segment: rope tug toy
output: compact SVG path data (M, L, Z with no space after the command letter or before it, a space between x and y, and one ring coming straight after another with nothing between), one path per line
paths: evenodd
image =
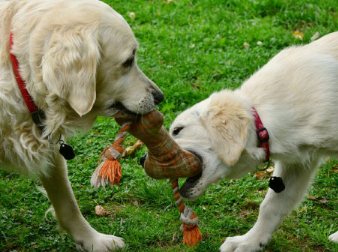
M131 122L125 122L122 126L115 138L114 143L110 147L106 147L100 156L99 160L99 164L92 176L91 180L91 184L96 190L101 185L104 189L107 184L109 184L111 188L114 184L119 185L120 180L122 176L122 170L119 161L124 150L121 144L123 143L126 132L130 127Z
M127 131L134 136L142 141L148 149L148 154L144 164L144 169L149 176L156 179L170 179L174 196L175 204L181 214L180 218L182 222L181 229L183 232L183 243L189 246L193 246L203 239L198 226L198 217L191 208L185 206L182 198L179 193L178 178L182 178L195 176L202 172L202 168L201 161L193 154L187 151L182 150L168 133L163 125L164 120L163 116L160 112L155 110L138 118L115 117L116 121L122 126L117 136L113 145L105 149L101 155L101 162L93 174L91 179L91 183L96 189L100 186L118 184L122 175L121 170L121 166L117 164L123 149L121 146ZM119 153L120 155L115 155L111 153Z

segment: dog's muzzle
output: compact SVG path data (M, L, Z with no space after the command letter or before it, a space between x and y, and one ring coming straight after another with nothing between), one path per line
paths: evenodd
M161 91L157 90L155 91L153 91L152 94L154 101L155 106L159 105L164 99L164 95Z

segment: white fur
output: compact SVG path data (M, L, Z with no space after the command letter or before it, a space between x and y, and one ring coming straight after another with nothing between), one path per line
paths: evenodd
M121 238L101 234L95 231L84 219L79 210L67 177L67 166L58 152L57 141L61 134L63 138L73 135L76 130L89 130L98 116L113 116L120 111L114 104L121 103L127 109L135 113L144 114L154 109L163 95L156 85L143 74L136 64L136 54L138 44L129 26L121 15L102 2L95 0L16 0L8 1L0 0L0 168L30 175L38 175L42 182L54 207L61 226L68 231L77 243L77 247L87 251L110 251L124 246ZM44 133L40 131L34 124L17 86L10 59L9 48L9 36L12 31L14 44L11 52L16 55L20 65L20 74L26 83L27 89L37 106L45 112L46 116ZM135 59L130 66L123 65L130 57Z
M192 151L202 156L204 169L200 178L186 183L181 187L181 194L189 199L196 199L212 184L223 178L237 178L255 170L258 164L264 160L265 156L264 150L258 147L258 142L256 134L252 107L255 107L270 135L270 145L271 157L275 163L274 176L279 176L283 178L286 188L283 192L278 194L270 189L261 205L258 220L252 229L243 236L228 238L220 248L221 252L249 252L260 251L280 224L285 216L302 200L323 157L330 155L337 156L338 149L338 32L334 32L308 45L288 48L278 54L252 76L238 89L234 91L224 90L213 94L207 99L186 110L176 118L171 127L170 132L181 147ZM330 240L338 242L338 232L330 236Z

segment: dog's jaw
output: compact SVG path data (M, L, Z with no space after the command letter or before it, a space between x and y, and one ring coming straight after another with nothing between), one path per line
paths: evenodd
M193 200L197 199L197 198L203 194L205 190L200 190L199 188L201 187L199 186L201 183L200 178L202 175L202 173L201 173L197 175L198 176L188 178L183 185L179 190L181 196L186 199Z
M210 162L210 160L206 161L205 159L203 162L203 168L202 173L194 177L188 178L185 182L180 189L180 195L184 198L190 200L195 200L199 198L211 185L220 181L226 176L227 172L227 168L218 160Z

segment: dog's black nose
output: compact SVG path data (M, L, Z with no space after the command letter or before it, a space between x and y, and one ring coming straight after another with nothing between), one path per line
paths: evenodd
M147 157L147 153L141 157L140 160L140 164L143 168L144 166L144 164Z
M164 94L160 91L157 90L153 92L152 93L154 101L154 104L157 105L161 103L164 99Z

